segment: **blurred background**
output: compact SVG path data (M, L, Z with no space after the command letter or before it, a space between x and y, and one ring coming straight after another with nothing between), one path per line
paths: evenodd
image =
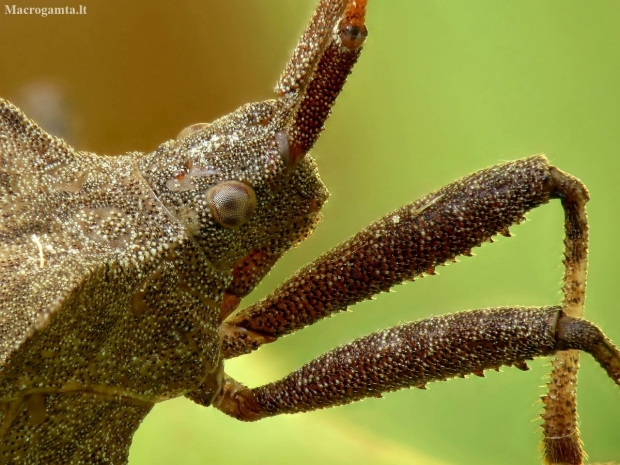
M617 303L620 215L619 205L620 51L619 1L527 0L498 2L494 0L371 0L368 15L369 38L361 59L313 153L332 196L324 211L324 221L313 237L280 262L251 300L262 297L300 266L389 211L476 169L537 153L546 153L552 163L584 180L590 191L591 248L586 314L620 344L620 316ZM191 123L211 120L247 102L270 98L272 89L314 7L316 0L186 0L171 2L87 0L85 16L0 16L0 95L13 101L52 133L65 136L77 149L112 155L130 151L150 151ZM550 360L537 360L526 373L510 368L478 378L429 385L428 391L407 390L336 409L243 424L181 398L156 406L135 436L130 464L268 463L375 464L539 464L539 413ZM277 379L327 350L369 332L423 317L485 306L555 304L560 300L563 222L560 204L555 202L528 215L529 221L511 230L516 236L476 250L476 256L439 270L441 275L410 283L249 355L226 363L229 374L253 387ZM583 437L591 462L620 460L620 392L588 356L584 356L579 385L579 408ZM52 1L39 0L26 6L59 6Z

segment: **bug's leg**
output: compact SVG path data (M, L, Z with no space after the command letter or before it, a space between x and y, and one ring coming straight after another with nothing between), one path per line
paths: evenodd
M520 307L478 310L431 318L398 326L363 337L327 353L280 380L252 390L229 378L225 380L223 388L213 405L235 418L249 421L280 414L301 412L345 404L368 397L379 397L382 393L409 387L424 388L426 383L471 374L481 374L484 370L510 364L526 370L526 360L570 349L583 350L591 353L616 383L620 386L620 353L595 325L587 321L566 315L560 307L524 308Z
M567 189L561 179L572 185L581 183L550 166L544 156L536 156L496 166L474 173L383 217L350 239L303 268L265 299L228 317L220 327L224 358L231 358L252 351L262 344L302 328L362 300L366 299L399 283L433 273L435 267L470 251L498 233L509 235L508 227L521 221L527 211L547 202L550 198L563 196L562 192Z
M229 358L249 351L314 322L403 281L433 272L434 267L469 251L497 233L509 235L507 227L522 219L525 212L553 198L560 198L564 207L566 239L564 290L564 311L569 315L578 317L583 314L587 260L587 221L585 209L589 194L580 181L547 164L543 157L534 157L498 166L471 175L390 214L302 270L272 293L268 298L232 316L220 328L225 357ZM577 427L575 387L579 353L567 350L556 358L549 388L550 394L544 397L545 407L543 431L546 460L550 463L580 464L583 456Z
M579 365L579 352L574 349L558 353L552 364L553 368L548 386L549 392L542 399L546 408L543 414L543 445L545 460L548 464L565 464L578 465L583 463L584 454L577 424L576 392L577 376ZM575 317L582 317L586 294L587 257L588 249L588 227L585 205L589 198L587 190L579 181L554 167L551 173L565 213L565 268L563 292L564 296L563 307L565 314Z

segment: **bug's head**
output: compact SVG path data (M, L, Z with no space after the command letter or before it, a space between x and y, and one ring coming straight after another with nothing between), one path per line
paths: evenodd
M211 263L219 269L232 269L237 262L251 253L275 258L309 235L318 221L320 209L327 199L327 191L321 182L314 162L309 156L293 159L288 135L285 127L289 109L280 99L242 106L236 111L209 124L193 125L183 130L176 139L163 144L142 167L143 173L150 182L156 194L173 215L181 221L192 238L198 242Z
M163 144L141 168L159 198L185 226L188 232L202 247L206 256L216 268L233 270L233 293L238 296L245 295L265 274L281 254L309 235L319 219L319 211L328 195L320 180L313 160L307 155L319 136L332 105L358 57L367 33L364 23L366 0L322 0L276 87L277 99L243 106L234 112L209 124L194 125L183 130L175 140Z

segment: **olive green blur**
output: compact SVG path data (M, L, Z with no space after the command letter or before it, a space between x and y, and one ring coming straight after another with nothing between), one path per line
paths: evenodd
M282 260L257 291L263 296L300 266L389 211L470 172L504 161L545 152L553 164L581 179L590 189L591 242L586 315L620 344L620 314L618 310L620 126L620 3L615 0L440 0L369 0L367 45L313 153L332 196L324 210L324 221L311 239ZM37 91L56 99L67 137L78 149L114 154L132 150L150 151L191 123L211 120L246 102L270 98L271 91L313 9L315 0L192 0L164 3L142 1L88 0L86 16L0 16L0 94L21 106L31 118L37 110ZM531 465L539 463L539 415L549 360L538 360L525 373L509 367L498 373L430 385L428 391L407 390L332 410L275 418L252 424L242 424L181 398L158 405L135 436L130 464L356 464L496 464ZM331 348L372 331L427 316L486 306L555 304L560 300L563 221L558 201L529 214L530 221L511 229L515 236L474 250L476 256L437 270L439 275L410 283L249 355L226 363L229 374L253 387L274 380ZM585 354L578 387L581 427L590 462L620 461L620 391ZM40 0L30 6L56 6L54 1Z

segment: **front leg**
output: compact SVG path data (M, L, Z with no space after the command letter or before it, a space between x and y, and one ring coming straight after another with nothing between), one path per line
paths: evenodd
M544 156L535 156L476 172L393 212L380 219L344 243L328 252L299 271L270 294L267 298L228 317L220 327L224 357L230 358L253 351L264 342L270 342L283 335L291 333L392 287L406 280L413 280L426 274L434 274L435 267L462 255L469 255L471 250L499 233L509 236L509 226L522 221L526 212L545 203L551 198L566 197L567 185L586 193L579 181L550 166Z
M382 393L409 387L423 388L429 382L474 374L481 375L484 370L508 365L527 370L526 360L570 349L583 350L590 353L607 372L616 384L620 385L620 353L598 328L589 322L566 315L560 307L528 308L515 307L472 311L431 318L399 326L372 334L340 347L316 359L279 381L254 389L248 389L228 377L213 406L238 419L251 421L284 413L304 412L348 403L368 397L380 397Z

